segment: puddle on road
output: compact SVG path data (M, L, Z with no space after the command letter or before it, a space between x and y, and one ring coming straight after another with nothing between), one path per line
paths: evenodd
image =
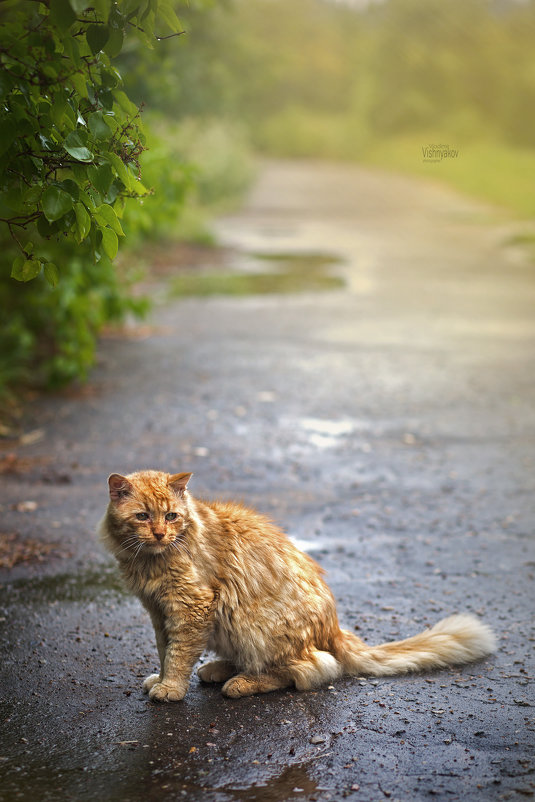
M317 790L317 784L309 778L305 767L301 765L290 765L284 769L281 774L266 781L266 782L240 788L221 787L217 789L243 802L279 802L283 800L298 799Z
M342 277L331 272L331 267L343 261L332 253L256 253L246 254L243 263L243 269L230 272L205 273L201 271L180 274L171 280L170 293L172 297L225 295L240 296L263 294L285 294L336 289L346 285Z

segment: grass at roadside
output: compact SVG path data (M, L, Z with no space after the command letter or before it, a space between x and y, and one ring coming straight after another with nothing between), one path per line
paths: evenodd
M508 210L518 217L534 219L535 215L535 150L514 148L504 144L486 142L438 141L434 138L414 136L381 141L366 150L361 161L368 164L399 171L411 175L418 175L445 183L469 195L489 202ZM438 161L427 161L423 150L431 145L448 145L450 149L459 151L457 156L448 156Z

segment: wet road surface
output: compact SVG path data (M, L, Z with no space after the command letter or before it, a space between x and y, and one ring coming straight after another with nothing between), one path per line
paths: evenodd
M0 800L259 800L497 800L534 796L534 499L535 371L534 267L521 250L505 243L515 229L501 213L428 184L345 166L267 163L244 210L218 222L221 241L231 247L228 268L253 276L299 257L325 255L326 282L311 292L289 292L286 285L248 294L187 297L159 304L148 327L134 328L128 337L103 340L100 362L87 388L37 400L27 410L22 441L4 443L2 454L2 532L30 545L41 558L1 570L2 725L0 729ZM140 691L140 680L157 667L151 624L136 599L123 593L112 563L93 535L106 504L106 476L147 467L194 472L192 494L243 500L273 517L327 569L342 623L373 643L408 636L448 614L467 610L482 616L499 633L499 653L475 665L426 675L373 680L344 680L316 692L287 691L231 701L193 678L185 701L170 705L150 704Z

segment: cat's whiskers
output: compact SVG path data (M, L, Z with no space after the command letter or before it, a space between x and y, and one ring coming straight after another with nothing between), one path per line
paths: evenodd
M170 545L181 555L185 555L192 561L194 560L191 553L184 541L173 540Z
M143 547L143 543L139 541L138 542L137 547L134 552L134 553L130 558L129 562L133 562L138 556Z
M133 535L126 539L122 544L123 548L120 549L116 554L118 555L124 552L134 548L139 541L137 536Z

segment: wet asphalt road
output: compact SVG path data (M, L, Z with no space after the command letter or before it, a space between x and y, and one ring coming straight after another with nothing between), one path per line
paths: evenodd
M244 252L329 252L346 260L332 269L347 280L346 288L327 292L243 297L187 298L156 307L151 329L132 330L130 337L103 340L100 362L87 389L35 401L26 412L24 442L6 442L12 468L2 476L2 531L54 547L42 562L23 563L1 573L1 665L0 800L201 800L208 802L299 800L521 800L534 795L534 499L535 270L519 248L504 244L514 227L499 213L431 185L346 166L267 163L245 209L219 223L221 241ZM136 600L122 593L111 562L93 534L106 503L106 475L146 467L195 472L193 494L242 499L272 516L327 569L343 623L372 643L407 636L455 611L474 611L497 629L500 645L496 656L472 666L421 676L375 680L346 680L314 693L283 692L231 701L193 678L186 700L173 705L152 705L140 692L140 679L157 667L151 624ZM254 269L239 253L229 261Z

